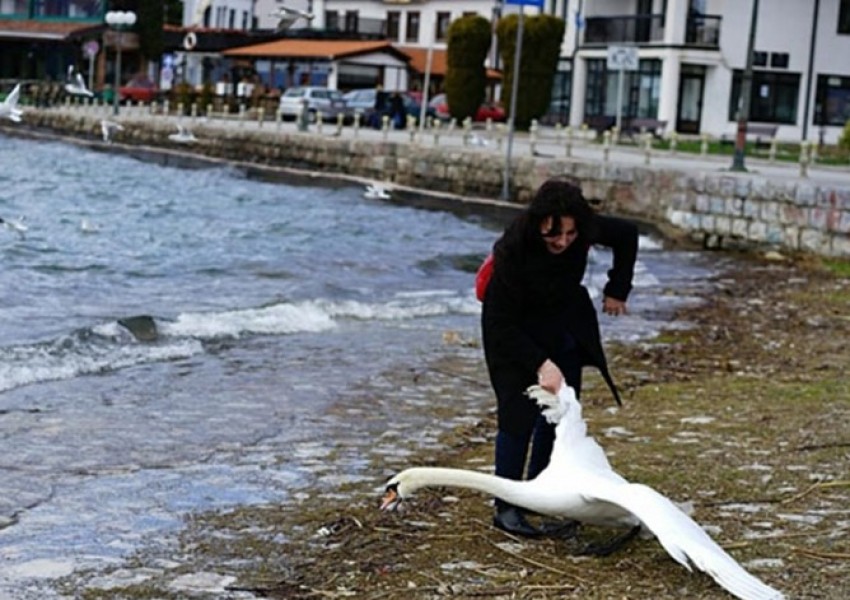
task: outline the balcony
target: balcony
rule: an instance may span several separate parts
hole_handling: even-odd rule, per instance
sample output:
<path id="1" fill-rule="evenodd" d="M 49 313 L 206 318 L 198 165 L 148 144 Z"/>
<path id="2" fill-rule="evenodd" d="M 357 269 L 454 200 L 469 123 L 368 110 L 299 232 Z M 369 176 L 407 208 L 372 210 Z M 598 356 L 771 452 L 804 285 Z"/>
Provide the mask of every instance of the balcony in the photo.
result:
<path id="1" fill-rule="evenodd" d="M 632 15 L 628 16 L 587 17 L 584 34 L 584 44 L 591 45 L 606 45 L 619 43 L 638 44 L 653 42 L 662 42 L 664 34 L 664 15 Z"/>
<path id="2" fill-rule="evenodd" d="M 665 14 L 641 15 L 594 17 L 587 17 L 583 43 L 587 45 L 636 44 L 660 43 L 664 41 L 665 27 Z M 692 46 L 715 49 L 719 48 L 719 42 L 722 17 L 717 15 L 707 15 L 691 13 L 686 20 L 685 39 L 672 41 Z"/>

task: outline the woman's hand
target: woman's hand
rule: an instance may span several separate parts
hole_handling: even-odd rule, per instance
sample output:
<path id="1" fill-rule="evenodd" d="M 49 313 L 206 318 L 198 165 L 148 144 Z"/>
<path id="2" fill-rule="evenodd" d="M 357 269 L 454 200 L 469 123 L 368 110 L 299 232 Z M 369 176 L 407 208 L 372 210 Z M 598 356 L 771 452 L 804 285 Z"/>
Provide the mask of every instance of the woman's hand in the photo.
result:
<path id="1" fill-rule="evenodd" d="M 603 304 L 602 308 L 604 313 L 613 316 L 625 315 L 627 312 L 626 302 L 611 297 L 605 296 L 603 299 Z"/>
<path id="2" fill-rule="evenodd" d="M 548 359 L 538 368 L 538 382 L 541 387 L 554 394 L 558 393 L 564 380 L 562 372 L 555 363 Z"/>

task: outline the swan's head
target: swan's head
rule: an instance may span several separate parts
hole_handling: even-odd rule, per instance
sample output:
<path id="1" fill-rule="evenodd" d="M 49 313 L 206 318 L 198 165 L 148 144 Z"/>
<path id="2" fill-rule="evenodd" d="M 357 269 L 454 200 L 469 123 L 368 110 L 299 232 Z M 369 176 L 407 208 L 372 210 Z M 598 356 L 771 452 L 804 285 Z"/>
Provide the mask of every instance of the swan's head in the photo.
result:
<path id="1" fill-rule="evenodd" d="M 397 510 L 403 501 L 412 495 L 417 490 L 429 484 L 433 476 L 433 472 L 438 470 L 418 467 L 413 467 L 404 470 L 394 476 L 387 482 L 381 505 L 381 510 Z"/>
<path id="2" fill-rule="evenodd" d="M 399 474 L 391 479 L 386 485 L 380 508 L 383 511 L 389 510 L 393 511 L 397 510 L 406 496 L 403 478 Z"/>

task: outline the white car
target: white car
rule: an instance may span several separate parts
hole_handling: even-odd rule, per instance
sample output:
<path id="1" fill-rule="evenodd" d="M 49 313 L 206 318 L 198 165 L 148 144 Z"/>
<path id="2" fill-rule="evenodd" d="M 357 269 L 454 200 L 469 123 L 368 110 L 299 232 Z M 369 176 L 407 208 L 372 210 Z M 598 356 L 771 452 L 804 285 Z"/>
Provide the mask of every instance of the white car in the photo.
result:
<path id="1" fill-rule="evenodd" d="M 342 114 L 348 118 L 345 101 L 339 91 L 323 87 L 302 86 L 288 88 L 281 96 L 279 106 L 281 117 L 285 120 L 298 118 L 303 106 L 307 113 L 308 122 L 313 122 L 317 121 L 317 115 L 320 111 L 324 121 L 336 121 L 337 115 Z"/>

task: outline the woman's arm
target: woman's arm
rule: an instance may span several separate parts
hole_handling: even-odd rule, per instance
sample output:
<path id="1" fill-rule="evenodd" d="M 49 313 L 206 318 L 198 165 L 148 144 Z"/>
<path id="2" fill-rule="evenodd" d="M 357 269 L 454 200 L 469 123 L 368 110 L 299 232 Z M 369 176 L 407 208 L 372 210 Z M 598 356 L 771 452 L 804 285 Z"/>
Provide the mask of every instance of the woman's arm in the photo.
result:
<path id="1" fill-rule="evenodd" d="M 638 228 L 633 222 L 620 218 L 602 215 L 598 215 L 598 234 L 595 242 L 613 249 L 613 266 L 608 272 L 608 281 L 605 286 L 603 292 L 606 298 L 618 301 L 624 311 L 624 305 L 632 288 L 634 269 L 637 258 L 638 242 Z M 617 303 L 612 303 L 611 310 L 617 310 Z"/>

